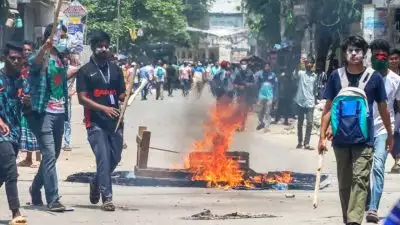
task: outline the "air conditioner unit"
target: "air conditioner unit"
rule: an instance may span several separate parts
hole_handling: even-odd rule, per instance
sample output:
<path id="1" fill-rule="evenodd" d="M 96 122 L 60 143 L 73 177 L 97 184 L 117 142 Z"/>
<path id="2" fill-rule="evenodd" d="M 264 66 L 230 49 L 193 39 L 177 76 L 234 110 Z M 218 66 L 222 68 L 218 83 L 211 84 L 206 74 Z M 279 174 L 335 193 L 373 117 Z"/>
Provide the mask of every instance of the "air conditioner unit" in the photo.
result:
<path id="1" fill-rule="evenodd" d="M 10 8 L 17 9 L 18 5 L 18 4 L 17 0 L 8 0 L 9 6 Z"/>
<path id="2" fill-rule="evenodd" d="M 44 32 L 46 27 L 44 27 L 38 26 L 34 28 L 34 30 L 35 38 L 39 38 L 43 36 Z"/>

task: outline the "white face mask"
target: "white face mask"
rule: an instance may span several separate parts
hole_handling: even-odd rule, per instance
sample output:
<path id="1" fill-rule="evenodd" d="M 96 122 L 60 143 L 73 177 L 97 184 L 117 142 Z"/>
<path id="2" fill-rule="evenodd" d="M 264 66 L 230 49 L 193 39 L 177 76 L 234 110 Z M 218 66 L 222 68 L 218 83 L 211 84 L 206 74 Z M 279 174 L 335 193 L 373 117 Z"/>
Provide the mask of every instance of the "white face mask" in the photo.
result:
<path id="1" fill-rule="evenodd" d="M 347 62 L 351 62 L 355 63 L 360 62 L 364 59 L 364 52 L 360 49 L 354 46 L 348 46 L 348 48 L 346 52 L 346 58 Z"/>
<path id="2" fill-rule="evenodd" d="M 95 50 L 95 54 L 100 54 L 105 53 L 109 51 L 109 48 L 103 47 L 101 48 L 96 48 Z"/>
<path id="3" fill-rule="evenodd" d="M 247 65 L 241 65 L 241 69 L 244 70 L 248 69 L 247 68 Z"/>

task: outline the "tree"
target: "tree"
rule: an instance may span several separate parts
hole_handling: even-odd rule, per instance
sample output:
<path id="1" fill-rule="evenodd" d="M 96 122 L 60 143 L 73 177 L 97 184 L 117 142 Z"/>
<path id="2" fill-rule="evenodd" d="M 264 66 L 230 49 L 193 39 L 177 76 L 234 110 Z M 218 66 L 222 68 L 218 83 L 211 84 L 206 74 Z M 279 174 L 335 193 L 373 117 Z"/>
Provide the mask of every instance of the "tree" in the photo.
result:
<path id="1" fill-rule="evenodd" d="M 116 43 L 117 38 L 119 38 L 121 49 L 127 49 L 132 41 L 129 34 L 129 30 L 140 28 L 144 31 L 144 37 L 136 40 L 136 44 L 167 41 L 178 44 L 184 44 L 189 40 L 189 36 L 186 30 L 186 19 L 183 14 L 182 9 L 182 4 L 180 0 L 121 0 L 120 21 L 120 29 L 118 29 L 117 4 L 117 0 L 83 0 L 82 4 L 86 6 L 88 10 L 88 19 L 87 23 L 89 32 L 94 29 L 102 29 L 113 35 L 112 44 Z"/>
<path id="2" fill-rule="evenodd" d="M 294 41 L 295 43 L 300 43 L 306 30 L 316 24 L 316 30 L 314 38 L 316 42 L 317 70 L 321 71 L 325 69 L 325 63 L 329 50 L 334 53 L 338 47 L 341 40 L 348 35 L 351 24 L 361 20 L 361 4 L 359 0 L 326 0 L 322 1 L 314 0 L 305 1 L 297 0 L 245 0 L 244 4 L 249 13 L 248 20 L 249 26 L 253 33 L 258 34 L 258 39 L 270 46 L 281 41 L 281 33 L 287 38 Z M 294 17 L 294 5 L 307 2 L 306 7 L 307 15 L 300 17 Z M 281 32 L 281 24 L 284 24 L 285 30 Z"/>

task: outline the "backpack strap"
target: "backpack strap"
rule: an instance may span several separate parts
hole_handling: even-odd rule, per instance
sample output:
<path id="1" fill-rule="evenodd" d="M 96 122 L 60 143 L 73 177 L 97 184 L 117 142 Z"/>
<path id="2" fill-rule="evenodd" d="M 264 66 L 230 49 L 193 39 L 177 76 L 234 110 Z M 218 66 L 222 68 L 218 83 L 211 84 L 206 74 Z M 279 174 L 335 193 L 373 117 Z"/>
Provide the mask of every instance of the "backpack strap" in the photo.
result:
<path id="1" fill-rule="evenodd" d="M 370 67 L 368 67 L 365 71 L 361 77 L 360 81 L 359 82 L 358 88 L 362 89 L 363 90 L 364 90 L 367 84 L 372 76 L 372 75 L 375 71 Z"/>
<path id="2" fill-rule="evenodd" d="M 346 71 L 345 67 L 342 67 L 338 69 L 339 78 L 340 78 L 341 87 L 342 89 L 345 88 L 349 87 L 349 80 L 348 80 Z"/>

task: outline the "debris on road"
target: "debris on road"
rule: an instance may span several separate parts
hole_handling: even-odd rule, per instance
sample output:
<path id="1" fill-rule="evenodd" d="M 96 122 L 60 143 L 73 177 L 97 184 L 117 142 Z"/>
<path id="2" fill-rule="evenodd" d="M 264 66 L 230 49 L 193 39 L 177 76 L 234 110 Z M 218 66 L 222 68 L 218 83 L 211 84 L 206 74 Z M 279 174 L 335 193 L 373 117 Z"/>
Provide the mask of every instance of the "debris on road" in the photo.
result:
<path id="1" fill-rule="evenodd" d="M 293 193 L 286 193 L 285 196 L 287 198 L 295 198 L 295 194 Z"/>
<path id="2" fill-rule="evenodd" d="M 222 215 L 218 215 L 214 214 L 209 210 L 208 209 L 204 211 L 203 212 L 192 215 L 193 216 L 183 218 L 183 219 L 188 220 L 223 220 L 242 219 L 246 219 L 265 218 L 274 218 L 278 217 L 273 215 L 267 214 L 258 214 L 242 213 L 236 212 Z"/>

